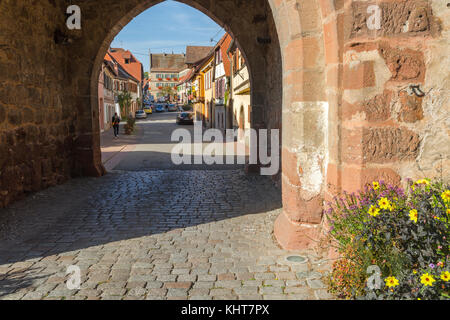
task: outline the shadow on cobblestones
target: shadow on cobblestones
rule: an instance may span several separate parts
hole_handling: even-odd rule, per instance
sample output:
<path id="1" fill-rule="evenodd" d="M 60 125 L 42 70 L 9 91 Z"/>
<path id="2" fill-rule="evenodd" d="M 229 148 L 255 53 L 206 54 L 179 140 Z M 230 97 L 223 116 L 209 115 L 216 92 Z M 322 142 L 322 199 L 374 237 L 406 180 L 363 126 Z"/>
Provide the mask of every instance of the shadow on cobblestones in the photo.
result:
<path id="1" fill-rule="evenodd" d="M 21 270 L 15 270 L 11 271 L 6 274 L 0 276 L 0 299 L 5 296 L 7 296 L 14 292 L 22 291 L 37 283 L 44 282 L 48 277 L 45 275 L 37 275 L 40 269 L 36 268 L 27 269 L 25 268 Z"/>
<path id="2" fill-rule="evenodd" d="M 170 231 L 182 233 L 186 241 L 208 241 L 203 234 L 192 234 L 182 231 L 186 228 L 249 215 L 267 212 L 281 208 L 280 190 L 274 186 L 269 177 L 249 176 L 240 170 L 189 171 L 183 170 L 156 170 L 136 172 L 113 172 L 99 179 L 89 178 L 74 179 L 65 184 L 35 194 L 0 211 L 0 266 L 30 259 L 44 257 L 119 241 L 166 233 Z M 146 244 L 150 247 L 155 243 L 151 241 Z M 224 230 L 217 230 L 218 235 Z M 260 227 L 250 225 L 249 228 Z"/>

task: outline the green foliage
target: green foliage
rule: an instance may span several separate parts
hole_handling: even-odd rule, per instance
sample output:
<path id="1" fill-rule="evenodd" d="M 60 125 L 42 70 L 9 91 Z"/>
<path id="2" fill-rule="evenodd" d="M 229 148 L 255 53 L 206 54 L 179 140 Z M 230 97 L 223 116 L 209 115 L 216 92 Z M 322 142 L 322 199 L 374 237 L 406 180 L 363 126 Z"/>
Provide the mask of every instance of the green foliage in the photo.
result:
<path id="1" fill-rule="evenodd" d="M 124 116 L 129 114 L 130 109 L 132 100 L 132 96 L 131 95 L 128 91 L 123 91 L 125 92 L 121 92 L 118 96 L 118 102 L 121 109 L 121 114 Z"/>
<path id="2" fill-rule="evenodd" d="M 344 193 L 343 197 L 335 199 L 333 203 L 329 203 L 327 214 L 331 227 L 329 235 L 330 240 L 336 244 L 342 259 L 334 264 L 329 280 L 330 291 L 344 298 L 377 299 L 448 299 L 450 286 L 449 259 L 450 250 L 449 237 L 450 197 L 449 186 L 442 183 L 431 183 L 425 178 L 414 183 L 409 182 L 407 190 L 379 182 L 375 182 L 357 194 Z M 371 290 L 366 285 L 368 275 L 367 268 L 371 265 L 377 265 L 381 270 L 383 282 L 382 288 Z M 347 270 L 350 264 L 352 270 Z M 427 279 L 433 281 L 427 283 Z"/>
<path id="3" fill-rule="evenodd" d="M 125 131 L 126 134 L 129 135 L 133 133 L 135 129 L 135 125 L 136 121 L 135 119 L 130 117 L 130 118 L 127 119 L 127 122 L 124 127 Z"/>
<path id="4" fill-rule="evenodd" d="M 173 96 L 175 93 L 172 87 L 166 86 L 168 87 L 164 87 L 159 91 L 161 92 L 163 96 L 168 97 Z"/>
<path id="5" fill-rule="evenodd" d="M 224 100 L 224 104 L 227 105 L 229 98 L 230 94 L 229 90 L 227 90 L 225 91 Z"/>

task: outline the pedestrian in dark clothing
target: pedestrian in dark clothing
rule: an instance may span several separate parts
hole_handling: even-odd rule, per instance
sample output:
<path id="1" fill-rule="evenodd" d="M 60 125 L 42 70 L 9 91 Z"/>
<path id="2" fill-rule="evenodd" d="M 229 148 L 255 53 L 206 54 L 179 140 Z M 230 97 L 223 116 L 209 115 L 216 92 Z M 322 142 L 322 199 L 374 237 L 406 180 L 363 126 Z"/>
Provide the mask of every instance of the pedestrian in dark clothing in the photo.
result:
<path id="1" fill-rule="evenodd" d="M 119 124 L 121 120 L 117 113 L 116 112 L 112 119 L 112 122 L 114 130 L 114 134 L 115 138 L 118 138 L 119 132 Z"/>

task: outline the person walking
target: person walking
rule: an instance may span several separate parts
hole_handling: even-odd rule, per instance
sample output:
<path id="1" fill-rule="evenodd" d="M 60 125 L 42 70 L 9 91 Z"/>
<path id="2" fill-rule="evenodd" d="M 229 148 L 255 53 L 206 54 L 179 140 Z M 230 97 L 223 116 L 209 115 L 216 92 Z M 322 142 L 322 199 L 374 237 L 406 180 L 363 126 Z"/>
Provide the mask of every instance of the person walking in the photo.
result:
<path id="1" fill-rule="evenodd" d="M 118 138 L 119 134 L 119 130 L 120 118 L 116 112 L 112 119 L 112 122 L 114 130 L 114 134 L 115 138 Z"/>

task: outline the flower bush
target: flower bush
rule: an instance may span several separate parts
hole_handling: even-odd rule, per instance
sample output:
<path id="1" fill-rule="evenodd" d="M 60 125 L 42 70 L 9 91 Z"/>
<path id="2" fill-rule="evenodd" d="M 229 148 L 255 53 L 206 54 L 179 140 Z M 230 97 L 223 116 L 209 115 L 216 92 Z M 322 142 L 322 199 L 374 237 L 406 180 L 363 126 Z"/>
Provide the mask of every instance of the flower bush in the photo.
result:
<path id="1" fill-rule="evenodd" d="M 340 198 L 335 198 L 333 203 L 328 204 L 327 216 L 330 224 L 329 238 L 336 246 L 341 258 L 333 263 L 333 269 L 328 279 L 329 291 L 342 298 L 353 299 L 449 299 L 450 277 L 449 254 L 450 250 L 449 235 L 450 201 L 450 187 L 441 182 L 431 183 L 427 178 L 413 182 L 409 180 L 407 190 L 378 181 L 366 186 L 364 190 L 351 194 L 346 193 Z M 375 286 L 366 285 L 373 279 L 368 271 L 369 266 L 376 266 L 380 269 L 381 285 Z"/>
<path id="2" fill-rule="evenodd" d="M 135 125 L 136 121 L 134 118 L 129 117 L 127 120 L 127 122 L 124 127 L 126 136 L 127 135 L 131 135 L 135 129 Z"/>

